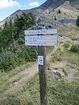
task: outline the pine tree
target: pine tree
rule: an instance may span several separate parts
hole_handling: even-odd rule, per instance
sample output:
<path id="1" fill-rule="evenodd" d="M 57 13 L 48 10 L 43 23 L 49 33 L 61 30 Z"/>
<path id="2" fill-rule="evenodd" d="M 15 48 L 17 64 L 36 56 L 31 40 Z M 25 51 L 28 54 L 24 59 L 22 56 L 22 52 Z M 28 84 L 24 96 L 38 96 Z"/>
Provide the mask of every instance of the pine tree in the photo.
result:
<path id="1" fill-rule="evenodd" d="M 23 13 L 21 16 L 17 16 L 17 17 L 14 23 L 16 28 L 17 28 L 18 33 L 19 33 L 23 30 L 27 29 L 33 25 L 35 24 L 35 17 L 31 14 L 30 13 L 28 14 Z"/>

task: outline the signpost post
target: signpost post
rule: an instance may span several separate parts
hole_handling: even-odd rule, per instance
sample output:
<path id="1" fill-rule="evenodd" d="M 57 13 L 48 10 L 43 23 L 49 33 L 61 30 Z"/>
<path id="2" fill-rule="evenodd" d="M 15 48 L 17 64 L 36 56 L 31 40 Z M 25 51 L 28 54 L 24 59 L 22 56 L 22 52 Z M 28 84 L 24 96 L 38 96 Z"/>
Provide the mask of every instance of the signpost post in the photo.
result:
<path id="1" fill-rule="evenodd" d="M 38 61 L 39 75 L 40 90 L 40 97 L 41 105 L 47 105 L 48 104 L 47 95 L 47 88 L 46 90 L 47 86 L 46 77 L 45 70 L 45 66 L 46 62 L 45 64 L 46 59 L 45 50 L 45 46 L 53 46 L 57 45 L 58 40 L 57 29 L 42 29 L 40 30 L 25 30 L 25 36 L 26 34 L 25 39 L 25 45 L 32 46 L 38 46 Z"/>
<path id="2" fill-rule="evenodd" d="M 47 88 L 46 90 L 47 86 L 46 78 L 45 67 L 46 62 L 45 64 L 46 59 L 45 55 L 46 57 L 45 52 L 45 47 L 43 46 L 39 46 L 38 49 L 39 52 L 37 53 L 39 54 L 38 59 L 39 75 L 39 79 L 40 87 L 40 97 L 41 105 L 47 105 L 48 104 L 47 95 Z"/>

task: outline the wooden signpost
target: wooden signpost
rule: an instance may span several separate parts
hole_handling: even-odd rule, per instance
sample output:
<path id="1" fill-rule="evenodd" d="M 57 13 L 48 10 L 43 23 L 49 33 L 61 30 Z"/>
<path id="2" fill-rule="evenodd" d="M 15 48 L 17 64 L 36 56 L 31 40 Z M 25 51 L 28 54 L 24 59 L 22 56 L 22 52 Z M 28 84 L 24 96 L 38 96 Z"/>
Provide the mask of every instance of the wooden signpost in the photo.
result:
<path id="1" fill-rule="evenodd" d="M 47 86 L 46 78 L 45 69 L 46 59 L 45 50 L 45 46 L 56 46 L 58 41 L 57 29 L 42 29 L 40 30 L 25 30 L 25 45 L 32 46 L 38 46 L 38 61 L 39 75 L 40 90 L 40 101 L 41 105 L 48 105 L 47 94 L 47 88 L 46 90 Z"/>

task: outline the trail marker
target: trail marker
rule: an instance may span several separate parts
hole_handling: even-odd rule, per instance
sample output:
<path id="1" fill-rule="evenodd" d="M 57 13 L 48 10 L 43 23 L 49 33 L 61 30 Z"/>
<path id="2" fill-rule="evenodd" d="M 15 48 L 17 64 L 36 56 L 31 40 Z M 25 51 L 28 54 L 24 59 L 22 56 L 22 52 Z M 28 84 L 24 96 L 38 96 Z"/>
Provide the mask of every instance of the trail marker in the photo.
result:
<path id="1" fill-rule="evenodd" d="M 40 90 L 40 97 L 41 105 L 47 105 L 48 104 L 47 95 L 47 88 L 46 90 L 47 86 L 46 78 L 45 69 L 46 60 L 45 51 L 45 46 L 53 46 L 57 45 L 58 40 L 57 29 L 43 29 L 39 30 L 25 30 L 25 45 L 28 46 L 38 46 L 38 53 L 39 57 L 38 55 L 38 61 L 39 75 Z"/>

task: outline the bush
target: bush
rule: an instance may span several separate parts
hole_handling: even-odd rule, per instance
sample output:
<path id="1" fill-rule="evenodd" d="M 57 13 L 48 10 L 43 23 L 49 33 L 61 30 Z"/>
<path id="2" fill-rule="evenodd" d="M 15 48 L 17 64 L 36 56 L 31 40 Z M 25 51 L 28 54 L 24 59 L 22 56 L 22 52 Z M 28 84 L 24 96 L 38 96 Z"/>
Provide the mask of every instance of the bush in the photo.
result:
<path id="1" fill-rule="evenodd" d="M 60 14 L 61 14 L 61 10 L 59 9 L 57 13 Z"/>
<path id="2" fill-rule="evenodd" d="M 58 48 L 54 54 L 52 56 L 51 61 L 54 62 L 61 61 L 62 59 L 63 52 L 63 48 Z"/>
<path id="3" fill-rule="evenodd" d="M 70 51 L 73 52 L 78 52 L 79 50 L 79 44 L 73 44 L 71 47 Z"/>
<path id="4" fill-rule="evenodd" d="M 78 15 L 76 22 L 76 24 L 79 28 L 79 16 Z"/>
<path id="5" fill-rule="evenodd" d="M 20 65 L 24 64 L 26 62 L 31 61 L 35 61 L 37 57 L 37 51 L 36 47 L 28 47 L 22 46 L 22 48 L 18 49 L 15 53 L 10 51 L 4 50 L 0 55 L 0 71 L 9 71 Z"/>

